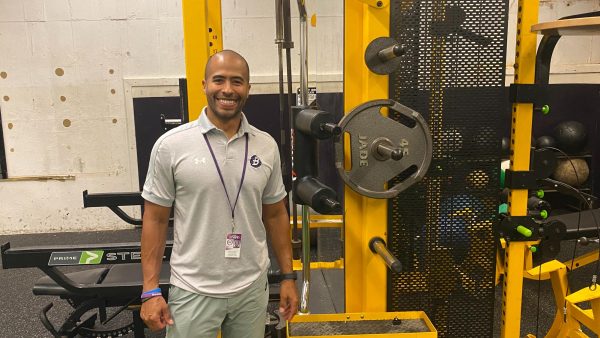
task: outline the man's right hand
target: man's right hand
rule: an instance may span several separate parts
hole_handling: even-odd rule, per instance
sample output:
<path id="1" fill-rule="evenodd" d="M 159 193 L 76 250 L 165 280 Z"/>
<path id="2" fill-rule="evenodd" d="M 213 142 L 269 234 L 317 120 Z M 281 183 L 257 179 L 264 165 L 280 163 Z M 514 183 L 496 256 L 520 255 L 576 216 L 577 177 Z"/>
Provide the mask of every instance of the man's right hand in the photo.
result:
<path id="1" fill-rule="evenodd" d="M 146 301 L 142 304 L 141 311 L 140 315 L 145 324 L 153 331 L 159 331 L 163 329 L 168 325 L 173 325 L 174 323 L 169 310 L 168 306 L 164 298 L 160 296 L 154 297 Z"/>

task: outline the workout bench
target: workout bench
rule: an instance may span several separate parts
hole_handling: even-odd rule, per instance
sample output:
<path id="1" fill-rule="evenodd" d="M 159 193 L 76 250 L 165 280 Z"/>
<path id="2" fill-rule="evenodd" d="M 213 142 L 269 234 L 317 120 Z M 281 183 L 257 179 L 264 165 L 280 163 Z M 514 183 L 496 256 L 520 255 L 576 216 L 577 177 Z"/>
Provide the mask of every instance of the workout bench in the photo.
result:
<path id="1" fill-rule="evenodd" d="M 46 275 L 37 281 L 32 289 L 35 296 L 56 296 L 67 301 L 74 308 L 59 327 L 52 324 L 47 315 L 54 303 L 49 303 L 40 310 L 39 318 L 46 329 L 55 337 L 115 337 L 133 332 L 135 338 L 145 337 L 144 330 L 145 326 L 140 317 L 141 295 L 143 284 L 141 265 L 140 243 L 119 243 L 84 245 L 38 246 L 11 248 L 10 243 L 5 243 L 0 247 L 3 269 L 24 268 L 40 268 Z M 121 218 L 132 224 L 142 223 L 123 212 L 119 207 L 125 205 L 139 205 L 144 202 L 138 193 L 89 194 L 85 190 L 83 194 L 85 207 L 108 207 Z M 168 295 L 170 272 L 169 260 L 173 245 L 172 241 L 167 241 L 160 276 L 159 285 L 166 300 Z M 275 269 L 270 269 L 268 275 L 270 286 L 269 303 L 279 302 L 279 289 L 280 275 L 278 269 L 274 264 Z M 276 326 L 280 319 L 272 312 L 265 332 L 273 337 L 281 337 L 283 332 L 281 328 Z M 110 322 L 125 310 L 131 311 L 132 319 L 125 324 L 117 327 Z M 59 268 L 68 266 L 90 267 L 80 271 L 65 273 Z M 109 314 L 108 309 L 116 309 Z"/>

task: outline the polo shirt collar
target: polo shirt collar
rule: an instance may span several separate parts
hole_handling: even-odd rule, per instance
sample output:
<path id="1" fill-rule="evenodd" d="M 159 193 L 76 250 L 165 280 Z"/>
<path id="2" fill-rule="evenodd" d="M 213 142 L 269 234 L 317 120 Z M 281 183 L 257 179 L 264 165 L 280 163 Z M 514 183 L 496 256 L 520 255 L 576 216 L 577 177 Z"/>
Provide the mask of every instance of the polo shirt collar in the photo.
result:
<path id="1" fill-rule="evenodd" d="M 204 107 L 200 116 L 197 120 L 197 125 L 200 129 L 201 133 L 204 134 L 214 129 L 218 129 L 208 118 L 206 112 L 206 107 Z M 241 124 L 237 134 L 235 135 L 239 136 L 243 135 L 248 132 L 251 136 L 255 134 L 250 125 L 244 113 L 241 113 L 242 119 Z"/>

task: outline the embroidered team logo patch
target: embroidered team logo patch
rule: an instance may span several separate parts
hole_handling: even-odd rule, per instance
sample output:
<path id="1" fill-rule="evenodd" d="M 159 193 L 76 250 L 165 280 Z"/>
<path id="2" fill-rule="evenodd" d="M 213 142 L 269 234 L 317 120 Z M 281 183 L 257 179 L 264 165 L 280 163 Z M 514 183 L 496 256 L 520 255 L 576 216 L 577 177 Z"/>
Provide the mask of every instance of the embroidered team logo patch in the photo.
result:
<path id="1" fill-rule="evenodd" d="M 250 165 L 255 168 L 256 168 L 260 167 L 262 163 L 258 156 L 254 155 L 250 158 Z"/>

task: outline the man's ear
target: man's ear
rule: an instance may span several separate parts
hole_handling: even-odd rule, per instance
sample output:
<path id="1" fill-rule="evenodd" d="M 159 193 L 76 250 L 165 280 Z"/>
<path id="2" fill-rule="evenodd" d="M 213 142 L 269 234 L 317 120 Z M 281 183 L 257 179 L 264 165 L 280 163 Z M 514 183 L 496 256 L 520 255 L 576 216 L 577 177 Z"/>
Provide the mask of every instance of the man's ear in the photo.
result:
<path id="1" fill-rule="evenodd" d="M 202 81 L 202 85 L 205 93 L 206 93 L 206 79 L 203 79 Z"/>

